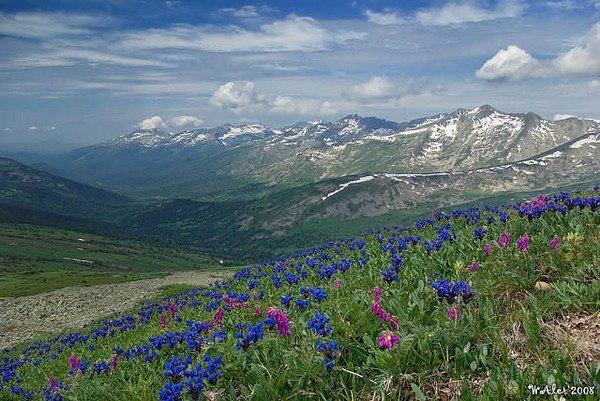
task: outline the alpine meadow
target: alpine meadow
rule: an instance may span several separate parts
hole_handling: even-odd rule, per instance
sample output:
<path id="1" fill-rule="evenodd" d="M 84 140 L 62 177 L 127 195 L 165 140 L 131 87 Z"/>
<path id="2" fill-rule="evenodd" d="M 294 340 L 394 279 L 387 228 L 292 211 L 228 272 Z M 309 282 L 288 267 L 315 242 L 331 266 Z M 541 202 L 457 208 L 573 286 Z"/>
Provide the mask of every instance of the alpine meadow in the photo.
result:
<path id="1" fill-rule="evenodd" d="M 245 401 L 392 401 L 599 400 L 600 382 L 600 3 L 596 0 L 487 0 L 253 1 L 125 0 L 119 1 L 7 0 L 0 3 L 0 369 L 0 401 Z"/>

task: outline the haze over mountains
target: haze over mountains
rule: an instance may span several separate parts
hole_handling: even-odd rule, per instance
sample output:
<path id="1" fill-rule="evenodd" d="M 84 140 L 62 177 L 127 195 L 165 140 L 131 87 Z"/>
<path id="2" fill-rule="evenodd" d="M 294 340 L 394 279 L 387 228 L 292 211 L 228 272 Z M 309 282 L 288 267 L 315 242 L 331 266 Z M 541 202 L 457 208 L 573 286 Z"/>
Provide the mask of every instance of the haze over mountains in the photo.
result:
<path id="1" fill-rule="evenodd" d="M 413 216 L 432 208 L 447 207 L 492 197 L 501 200 L 523 191 L 530 192 L 593 182 L 600 171 L 600 121 L 576 118 L 550 122 L 533 113 L 506 114 L 486 105 L 470 110 L 463 109 L 402 123 L 354 115 L 332 122 L 304 122 L 277 130 L 258 124 L 235 126 L 229 124 L 210 129 L 203 128 L 175 133 L 158 130 L 139 130 L 103 143 L 78 149 L 61 155 L 25 155 L 21 161 L 62 176 L 128 197 L 120 211 L 110 214 L 110 223 L 100 212 L 91 218 L 115 225 L 115 231 L 134 236 L 217 250 L 224 236 L 237 236 L 256 251 L 256 245 L 267 238 L 275 245 L 269 249 L 306 246 L 333 235 L 349 235 L 371 226 Z M 26 193 L 36 190 L 14 175 L 1 174 L 5 190 L 1 201 L 6 203 L 8 187 Z M 54 180 L 51 175 L 39 173 L 41 181 Z M 41 208 L 32 202 L 21 207 Z"/>

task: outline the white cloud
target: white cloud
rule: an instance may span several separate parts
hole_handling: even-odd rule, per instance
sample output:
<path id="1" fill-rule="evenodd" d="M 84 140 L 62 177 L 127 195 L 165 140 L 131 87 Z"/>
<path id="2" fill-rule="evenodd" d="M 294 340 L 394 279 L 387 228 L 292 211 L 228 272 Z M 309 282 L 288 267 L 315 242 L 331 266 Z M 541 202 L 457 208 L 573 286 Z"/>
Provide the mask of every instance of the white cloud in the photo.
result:
<path id="1" fill-rule="evenodd" d="M 8 14 L 0 12 L 0 34 L 5 35 L 23 38 L 40 39 L 68 35 L 81 35 L 89 32 L 89 28 L 101 26 L 110 21 L 110 18 L 102 18 L 85 15 L 75 14 L 33 12 L 29 13 L 24 13 Z"/>
<path id="2" fill-rule="evenodd" d="M 152 29 L 124 35 L 124 39 L 118 45 L 124 48 L 133 49 L 181 49 L 200 50 L 214 52 L 249 52 L 312 51 L 326 50 L 334 46 L 343 44 L 350 41 L 364 39 L 367 34 L 353 31 L 329 31 L 323 28 L 313 18 L 292 16 L 286 19 L 262 25 L 258 31 L 251 31 L 236 27 L 231 27 L 225 32 L 217 32 L 211 31 L 207 28 L 188 25 L 177 25 L 167 29 Z"/>
<path id="3" fill-rule="evenodd" d="M 502 49 L 493 57 L 485 62 L 483 66 L 475 72 L 476 77 L 487 80 L 517 80 L 532 76 L 538 65 L 538 61 L 525 51 L 517 46 L 508 46 L 507 49 Z"/>
<path id="4" fill-rule="evenodd" d="M 12 131 L 12 129 L 7 127 L 3 129 L 5 130 L 4 131 L 8 132 Z"/>
<path id="5" fill-rule="evenodd" d="M 38 127 L 36 126 L 31 126 L 27 128 L 29 129 L 27 130 L 34 131 L 38 129 Z"/>
<path id="6" fill-rule="evenodd" d="M 390 25 L 399 24 L 403 22 L 402 18 L 399 17 L 389 9 L 385 9 L 383 13 L 378 13 L 370 10 L 366 10 L 365 14 L 368 18 L 369 22 L 371 22 L 380 25 Z"/>
<path id="7" fill-rule="evenodd" d="M 559 1 L 548 1 L 544 3 L 546 5 L 552 8 L 571 10 L 576 9 L 582 9 L 583 5 L 579 2 L 574 0 L 561 0 Z"/>
<path id="8" fill-rule="evenodd" d="M 449 3 L 440 8 L 432 8 L 416 11 L 415 20 L 423 25 L 437 25 L 441 26 L 455 24 L 460 24 L 466 22 L 477 22 L 502 18 L 513 18 L 521 16 L 524 10 L 524 7 L 519 0 L 500 0 L 494 8 L 490 9 L 485 9 L 477 5 L 477 3 L 472 1 L 455 2 Z"/>
<path id="9" fill-rule="evenodd" d="M 247 5 L 238 9 L 234 8 L 225 8 L 218 10 L 221 12 L 231 14 L 232 16 L 244 18 L 257 17 L 261 14 L 278 11 L 276 9 L 264 5 L 258 7 L 254 5 Z"/>
<path id="10" fill-rule="evenodd" d="M 166 125 L 160 116 L 154 116 L 140 122 L 138 125 L 139 128 L 145 130 L 166 128 Z"/>
<path id="11" fill-rule="evenodd" d="M 169 120 L 169 125 L 171 125 L 177 127 L 198 127 L 202 125 L 203 121 L 200 119 L 196 117 L 192 116 L 178 116 Z"/>
<path id="12" fill-rule="evenodd" d="M 321 106 L 318 101 L 311 99 L 297 99 L 287 96 L 277 96 L 277 98 L 272 102 L 270 110 L 275 113 L 289 114 L 312 115 L 319 113 Z"/>
<path id="13" fill-rule="evenodd" d="M 591 88 L 595 88 L 600 87 L 600 81 L 598 80 L 593 80 L 589 82 L 588 85 Z"/>
<path id="14" fill-rule="evenodd" d="M 476 77 L 487 80 L 518 80 L 529 78 L 565 77 L 578 76 L 600 76 L 600 23 L 596 23 L 587 34 L 581 46 L 577 46 L 565 53 L 551 60 L 539 61 L 524 50 L 516 46 L 509 46 L 505 49 L 501 49 L 495 56 L 488 60 L 484 64 L 476 73 Z"/>
<path id="15" fill-rule="evenodd" d="M 554 121 L 565 120 L 565 119 L 574 118 L 579 118 L 578 116 L 567 114 L 555 114 L 553 118 Z"/>
<path id="16" fill-rule="evenodd" d="M 420 87 L 410 80 L 403 86 L 399 85 L 386 76 L 372 76 L 367 82 L 355 85 L 343 95 L 348 99 L 360 102 L 373 102 L 386 101 L 392 99 L 398 99 L 411 94 L 416 94 L 422 91 Z"/>
<path id="17" fill-rule="evenodd" d="M 228 82 L 220 86 L 213 94 L 210 99 L 210 103 L 215 106 L 225 109 L 240 110 L 253 108 L 257 106 L 265 104 L 264 95 L 255 93 L 253 82 Z"/>
<path id="18" fill-rule="evenodd" d="M 46 130 L 51 131 L 55 131 L 56 129 L 56 127 L 54 126 L 53 126 L 46 127 Z"/>
<path id="19" fill-rule="evenodd" d="M 582 46 L 578 46 L 570 50 L 570 51 L 554 60 L 553 63 L 556 68 L 561 74 L 566 75 L 600 76 L 600 23 L 596 23 L 592 28 L 588 34 L 585 41 L 586 43 Z"/>

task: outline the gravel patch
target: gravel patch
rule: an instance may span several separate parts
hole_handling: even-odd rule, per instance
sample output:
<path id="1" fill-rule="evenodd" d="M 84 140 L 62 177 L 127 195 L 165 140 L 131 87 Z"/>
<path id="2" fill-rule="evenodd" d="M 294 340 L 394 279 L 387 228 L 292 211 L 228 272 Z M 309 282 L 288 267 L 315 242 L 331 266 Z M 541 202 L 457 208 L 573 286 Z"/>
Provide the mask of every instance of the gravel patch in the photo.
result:
<path id="1" fill-rule="evenodd" d="M 33 339 L 42 335 L 57 334 L 65 330 L 80 329 L 85 324 L 102 317 L 136 307 L 140 301 L 157 295 L 161 286 L 172 284 L 185 284 L 197 286 L 204 286 L 217 279 L 222 279 L 231 276 L 232 272 L 177 272 L 162 278 L 141 280 L 124 283 L 89 286 L 72 286 L 45 293 L 21 297 L 0 298 L 0 310 L 2 314 L 0 321 L 0 349 L 8 347 L 19 342 Z"/>

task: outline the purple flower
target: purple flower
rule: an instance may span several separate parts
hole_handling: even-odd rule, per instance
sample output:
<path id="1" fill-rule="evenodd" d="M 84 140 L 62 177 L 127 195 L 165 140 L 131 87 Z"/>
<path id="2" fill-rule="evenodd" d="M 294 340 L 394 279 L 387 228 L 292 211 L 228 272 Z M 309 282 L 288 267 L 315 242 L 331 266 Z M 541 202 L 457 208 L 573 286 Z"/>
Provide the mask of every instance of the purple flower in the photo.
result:
<path id="1" fill-rule="evenodd" d="M 72 369 L 74 374 L 76 373 L 79 368 L 80 364 L 80 362 L 78 358 L 73 354 L 69 357 L 68 362 L 69 365 Z"/>
<path id="2" fill-rule="evenodd" d="M 510 234 L 508 232 L 504 232 L 502 236 L 498 239 L 498 244 L 501 248 L 502 247 L 509 245 L 510 241 L 509 236 L 510 238 Z"/>
<path id="3" fill-rule="evenodd" d="M 555 252 L 557 249 L 557 245 L 560 237 L 556 236 L 550 241 L 550 245 Z"/>
<path id="4" fill-rule="evenodd" d="M 341 286 L 341 281 L 339 280 L 335 280 L 334 282 L 334 286 L 338 288 L 342 287 Z"/>
<path id="5" fill-rule="evenodd" d="M 528 252 L 528 243 L 529 239 L 526 233 L 525 235 L 521 236 L 517 242 L 517 246 L 519 250 L 523 250 L 524 252 Z"/>
<path id="6" fill-rule="evenodd" d="M 450 310 L 449 310 L 447 315 L 448 319 L 456 318 L 457 320 L 460 319 L 460 314 L 459 316 L 458 310 L 460 307 L 460 305 L 453 305 Z"/>
<path id="7" fill-rule="evenodd" d="M 112 368 L 113 372 L 117 370 L 116 369 L 118 361 L 118 354 L 114 354 L 112 358 L 110 363 L 111 363 Z"/>
<path id="8" fill-rule="evenodd" d="M 394 347 L 399 341 L 399 336 L 395 335 L 390 331 L 385 331 L 379 338 L 379 343 L 382 348 L 389 349 Z"/>
<path id="9" fill-rule="evenodd" d="M 161 314 L 160 318 L 161 322 L 161 326 L 164 330 L 165 329 L 167 328 L 166 319 L 164 314 Z"/>
<path id="10" fill-rule="evenodd" d="M 488 256 L 490 255 L 492 248 L 492 246 L 488 244 L 484 247 L 484 250 Z"/>
<path id="11" fill-rule="evenodd" d="M 52 375 L 49 379 L 50 389 L 51 391 L 55 391 L 55 393 L 58 389 L 57 383 L 53 376 Z"/>
<path id="12" fill-rule="evenodd" d="M 473 263 L 471 265 L 472 270 L 475 271 L 477 270 L 479 266 L 477 265 L 479 264 Z"/>

